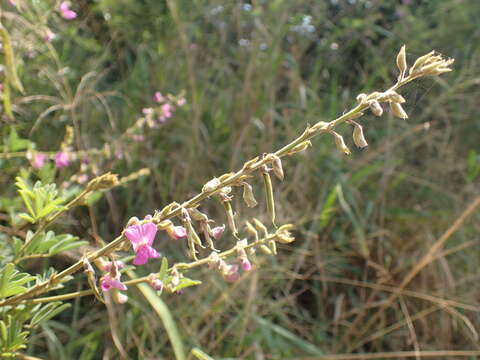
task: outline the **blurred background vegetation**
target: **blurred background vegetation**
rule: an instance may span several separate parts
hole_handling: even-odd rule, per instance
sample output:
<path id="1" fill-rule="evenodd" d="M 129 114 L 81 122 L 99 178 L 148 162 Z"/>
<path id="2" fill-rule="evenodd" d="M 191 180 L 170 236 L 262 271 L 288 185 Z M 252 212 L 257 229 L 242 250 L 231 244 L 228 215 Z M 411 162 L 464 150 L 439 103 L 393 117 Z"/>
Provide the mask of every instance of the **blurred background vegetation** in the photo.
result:
<path id="1" fill-rule="evenodd" d="M 124 159 L 99 162 L 99 172 L 112 171 L 124 176 L 146 166 L 152 173 L 111 192 L 94 206 L 77 208 L 59 225 L 95 245 L 92 234 L 110 242 L 132 215 L 142 217 L 173 201 L 182 201 L 197 193 L 211 177 L 239 168 L 246 159 L 280 147 L 301 133 L 308 123 L 331 120 L 352 106 L 358 93 L 388 88 L 396 78 L 395 57 L 401 45 L 406 44 L 409 62 L 433 49 L 456 59 L 454 73 L 415 82 L 403 89 L 409 120 L 402 121 L 388 114 L 378 119 L 369 114 L 362 120 L 370 146 L 366 151 L 355 150 L 349 158 L 336 151 L 330 137 L 317 138 L 307 153 L 285 160 L 286 181 L 275 186 L 279 223 L 296 223 L 296 242 L 281 247 L 278 257 L 257 256 L 254 270 L 231 285 L 206 268 L 189 272 L 193 278 L 203 280 L 203 285 L 185 290 L 181 295 L 163 294 L 187 350 L 196 346 L 214 358 L 265 359 L 314 358 L 333 353 L 427 350 L 479 350 L 478 339 L 480 301 L 479 278 L 479 213 L 474 214 L 450 237 L 441 256 L 411 281 L 408 291 L 385 309 L 376 323 L 367 330 L 364 325 L 435 242 L 479 194 L 480 160 L 478 106 L 480 28 L 478 24 L 479 0 L 391 0 L 262 0 L 243 1 L 195 0 L 79 0 L 71 3 L 79 18 L 68 22 L 56 15 L 54 1 L 18 0 L 19 9 L 1 0 L 2 21 L 12 36 L 26 96 L 16 93 L 13 98 L 15 121 L 2 119 L 1 136 L 8 140 L 13 130 L 43 151 L 57 151 L 67 125 L 74 125 L 77 151 L 112 143 L 140 116 L 143 108 L 151 106 L 153 92 L 178 94 L 185 90 L 187 102 L 166 124 L 145 131 L 145 141 L 129 143 Z M 163 325 L 143 296 L 132 287 L 128 304 L 106 307 L 90 297 L 74 300 L 73 307 L 36 330 L 27 352 L 46 359 L 171 359 L 175 357 Z M 18 169 L 31 171 L 23 158 L 1 162 L 2 214 L 19 205 L 8 201 Z M 180 244 L 157 239 L 157 248 L 173 262 L 186 260 Z M 240 222 L 262 214 L 262 208 L 243 209 L 239 199 L 236 208 Z M 68 259 L 58 258 L 28 264 L 29 271 L 67 263 Z M 212 201 L 205 209 L 220 223 L 226 222 L 224 213 Z M 79 166 L 51 175 L 59 185 L 69 178 Z M 41 39 L 47 27 L 58 35 L 50 44 Z M 157 271 L 157 262 L 139 272 Z M 219 247 L 226 248 L 232 243 L 225 237 Z M 79 290 L 80 280 L 69 289 Z"/>

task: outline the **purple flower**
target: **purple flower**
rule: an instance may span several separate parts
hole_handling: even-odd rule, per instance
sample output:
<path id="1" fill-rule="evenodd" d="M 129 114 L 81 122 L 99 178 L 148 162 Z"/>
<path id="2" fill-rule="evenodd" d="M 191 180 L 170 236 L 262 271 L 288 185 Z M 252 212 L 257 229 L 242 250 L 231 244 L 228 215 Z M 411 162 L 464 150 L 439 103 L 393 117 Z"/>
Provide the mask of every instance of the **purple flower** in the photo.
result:
<path id="1" fill-rule="evenodd" d="M 171 239 L 176 240 L 178 240 L 187 236 L 187 234 L 186 229 L 182 226 L 174 226 L 172 223 L 172 226 L 167 227 L 167 229 L 166 230 Z"/>
<path id="2" fill-rule="evenodd" d="M 158 119 L 160 122 L 164 122 L 168 119 L 172 117 L 173 113 L 171 112 L 174 110 L 172 105 L 171 105 L 167 103 L 165 104 L 163 104 L 160 109 L 161 111 L 161 113 Z"/>
<path id="3" fill-rule="evenodd" d="M 56 38 L 56 34 L 54 33 L 49 29 L 47 29 L 44 34 L 43 38 L 46 42 L 50 42 L 54 40 Z"/>
<path id="4" fill-rule="evenodd" d="M 233 282 L 237 281 L 240 277 L 238 264 L 229 264 L 223 269 L 223 273 L 224 279 L 228 282 Z"/>
<path id="5" fill-rule="evenodd" d="M 159 91 L 155 92 L 153 96 L 153 100 L 158 103 L 160 103 L 164 101 L 165 99 L 163 95 L 159 92 L 157 92 Z"/>
<path id="6" fill-rule="evenodd" d="M 103 292 L 109 291 L 112 287 L 123 291 L 127 290 L 127 288 L 119 279 L 119 272 L 116 278 L 111 276 L 111 274 L 107 274 L 102 277 L 100 281 L 101 283 L 101 288 Z"/>
<path id="7" fill-rule="evenodd" d="M 220 238 L 223 233 L 225 229 L 225 225 L 221 226 L 219 226 L 212 229 L 212 235 L 217 241 Z"/>
<path id="8" fill-rule="evenodd" d="M 152 245 L 157 232 L 157 226 L 153 223 L 145 223 L 145 224 L 129 226 L 125 231 L 125 235 L 130 241 L 136 254 L 136 256 L 132 263 L 135 265 L 141 265 L 147 263 L 149 258 L 157 258 L 161 255 L 150 245 Z"/>
<path id="9" fill-rule="evenodd" d="M 154 290 L 158 291 L 162 291 L 164 286 L 163 282 L 158 278 L 156 274 L 150 274 L 148 278 L 148 281 Z"/>
<path id="10" fill-rule="evenodd" d="M 56 153 L 55 158 L 55 164 L 58 169 L 63 168 L 69 166 L 69 158 L 68 153 L 64 151 L 59 151 L 61 152 Z"/>
<path id="11" fill-rule="evenodd" d="M 39 169 L 43 167 L 46 159 L 48 157 L 44 154 L 40 153 L 35 153 L 31 162 L 32 167 L 36 169 Z"/>
<path id="12" fill-rule="evenodd" d="M 60 13 L 63 18 L 67 20 L 71 20 L 77 17 L 77 13 L 70 9 L 70 3 L 67 1 L 63 1 L 60 5 Z"/>
<path id="13" fill-rule="evenodd" d="M 240 260 L 241 266 L 244 272 L 245 271 L 250 271 L 252 269 L 252 265 L 247 257 L 242 257 Z"/>

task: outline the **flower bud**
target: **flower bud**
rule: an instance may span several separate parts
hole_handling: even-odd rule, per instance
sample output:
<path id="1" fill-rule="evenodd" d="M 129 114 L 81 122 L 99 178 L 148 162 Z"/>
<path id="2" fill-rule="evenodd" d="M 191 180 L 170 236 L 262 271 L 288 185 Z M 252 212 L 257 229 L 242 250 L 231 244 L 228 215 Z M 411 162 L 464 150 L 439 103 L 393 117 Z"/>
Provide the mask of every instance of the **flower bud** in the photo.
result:
<path id="1" fill-rule="evenodd" d="M 187 236 L 187 233 L 186 229 L 182 226 L 176 226 L 172 224 L 166 228 L 167 233 L 171 239 L 176 240 L 182 239 L 183 238 Z"/>
<path id="2" fill-rule="evenodd" d="M 248 207 L 255 207 L 257 204 L 257 202 L 254 196 L 252 186 L 249 184 L 245 182 L 243 184 L 243 198 Z"/>
<path id="3" fill-rule="evenodd" d="M 210 192 L 214 190 L 220 184 L 220 180 L 217 178 L 213 178 L 213 179 L 207 182 L 202 188 L 202 192 Z"/>
<path id="4" fill-rule="evenodd" d="M 211 235 L 212 235 L 214 239 L 218 240 L 222 235 L 225 229 L 225 225 L 221 225 L 223 226 L 218 226 L 212 229 L 211 231 Z"/>
<path id="5" fill-rule="evenodd" d="M 148 282 L 153 289 L 157 291 L 162 291 L 164 286 L 163 282 L 157 277 L 157 274 L 153 274 L 153 273 L 148 276 Z"/>
<path id="6" fill-rule="evenodd" d="M 331 133 L 334 135 L 335 139 L 335 143 L 337 147 L 337 149 L 341 151 L 347 155 L 349 155 L 352 153 L 346 145 L 342 136 L 337 133 L 333 131 Z"/>
<path id="7" fill-rule="evenodd" d="M 386 95 L 386 100 L 397 103 L 405 103 L 405 99 L 401 95 L 394 91 L 388 91 Z"/>
<path id="8" fill-rule="evenodd" d="M 276 155 L 272 155 L 272 168 L 275 175 L 276 175 L 279 180 L 283 180 L 284 178 L 284 173 L 281 158 Z"/>
<path id="9" fill-rule="evenodd" d="M 296 153 L 301 152 L 312 146 L 310 139 L 305 141 L 297 145 L 291 149 L 288 153 L 288 155 L 292 155 Z"/>
<path id="10" fill-rule="evenodd" d="M 406 54 L 406 47 L 407 46 L 403 45 L 400 50 L 397 56 L 396 60 L 397 66 L 400 72 L 399 76 L 399 80 L 403 79 L 407 69 Z"/>
<path id="11" fill-rule="evenodd" d="M 355 122 L 353 122 L 354 127 L 353 136 L 354 143 L 360 148 L 363 148 L 368 146 L 368 144 L 364 136 L 363 131 L 363 127 L 359 124 Z"/>
<path id="12" fill-rule="evenodd" d="M 124 294 L 119 291 L 113 291 L 112 296 L 114 302 L 118 304 L 125 304 L 128 300 L 128 296 Z"/>
<path id="13" fill-rule="evenodd" d="M 240 259 L 241 266 L 243 271 L 250 271 L 252 269 L 252 265 L 247 257 L 245 256 Z"/>
<path id="14" fill-rule="evenodd" d="M 379 102 L 376 100 L 369 100 L 368 103 L 370 109 L 375 116 L 381 116 L 383 113 L 383 109 Z"/>
<path id="15" fill-rule="evenodd" d="M 361 104 L 365 102 L 367 98 L 367 94 L 363 93 L 362 93 L 358 95 L 357 94 L 356 100 Z"/>
<path id="16" fill-rule="evenodd" d="M 394 102 L 390 103 L 390 108 L 392 112 L 393 115 L 402 119 L 407 119 L 408 117 L 408 115 L 407 114 L 399 103 L 395 103 Z"/>

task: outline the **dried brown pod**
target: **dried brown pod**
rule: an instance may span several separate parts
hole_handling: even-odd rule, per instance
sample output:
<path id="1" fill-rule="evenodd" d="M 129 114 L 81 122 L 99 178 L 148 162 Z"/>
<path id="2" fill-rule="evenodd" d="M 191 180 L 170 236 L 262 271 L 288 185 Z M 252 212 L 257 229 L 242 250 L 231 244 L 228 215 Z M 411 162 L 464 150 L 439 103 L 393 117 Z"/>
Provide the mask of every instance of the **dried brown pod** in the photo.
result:
<path id="1" fill-rule="evenodd" d="M 393 115 L 402 119 L 407 119 L 408 117 L 407 113 L 404 110 L 402 106 L 398 103 L 391 102 L 390 104 L 390 108 L 391 110 Z"/>
<path id="2" fill-rule="evenodd" d="M 353 135 L 354 144 L 360 148 L 363 148 L 368 146 L 368 144 L 364 136 L 363 129 L 361 125 L 357 123 L 352 121 L 352 123 L 354 126 Z"/>
<path id="3" fill-rule="evenodd" d="M 258 204 L 254 196 L 252 186 L 249 184 L 245 182 L 243 184 L 243 198 L 245 202 L 248 207 L 254 207 Z"/>
<path id="4" fill-rule="evenodd" d="M 396 60 L 397 66 L 400 72 L 398 79 L 400 82 L 404 77 L 407 69 L 406 54 L 406 47 L 407 46 L 403 45 L 400 50 L 397 56 Z"/>

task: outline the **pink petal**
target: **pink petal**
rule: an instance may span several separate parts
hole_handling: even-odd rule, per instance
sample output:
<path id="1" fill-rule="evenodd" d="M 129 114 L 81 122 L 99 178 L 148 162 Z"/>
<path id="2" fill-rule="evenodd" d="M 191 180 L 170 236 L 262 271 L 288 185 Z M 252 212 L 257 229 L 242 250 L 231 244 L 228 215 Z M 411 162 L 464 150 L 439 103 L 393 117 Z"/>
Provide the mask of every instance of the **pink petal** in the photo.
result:
<path id="1" fill-rule="evenodd" d="M 136 256 L 132 263 L 135 265 L 141 265 L 146 264 L 149 258 L 149 252 L 147 246 L 143 246 L 136 252 Z"/>
<path id="2" fill-rule="evenodd" d="M 153 248 L 153 247 L 147 246 L 149 259 L 150 258 L 157 258 L 161 256 L 162 255 Z"/>
<path id="3" fill-rule="evenodd" d="M 137 247 L 139 246 L 142 241 L 141 226 L 139 225 L 132 225 L 127 228 L 124 233 L 128 240 L 130 240 L 135 252 L 137 251 Z"/>
<path id="4" fill-rule="evenodd" d="M 152 245 L 156 235 L 157 231 L 157 226 L 153 223 L 149 222 L 151 223 L 148 223 L 141 225 L 144 238 L 148 239 L 147 245 Z"/>

